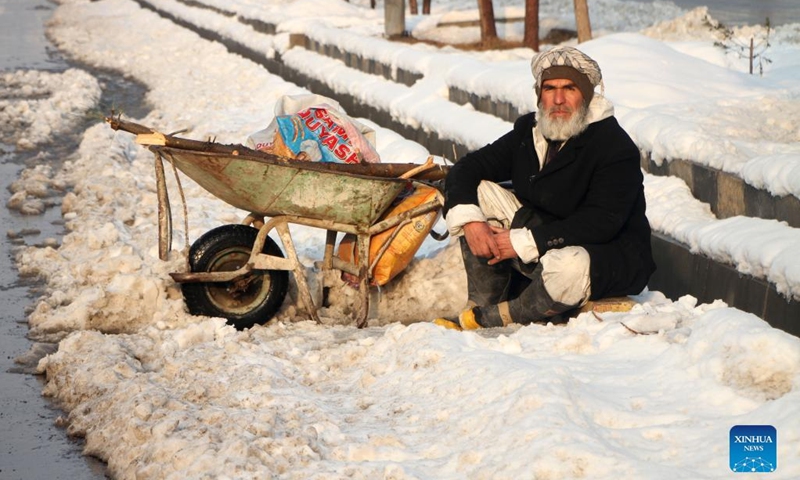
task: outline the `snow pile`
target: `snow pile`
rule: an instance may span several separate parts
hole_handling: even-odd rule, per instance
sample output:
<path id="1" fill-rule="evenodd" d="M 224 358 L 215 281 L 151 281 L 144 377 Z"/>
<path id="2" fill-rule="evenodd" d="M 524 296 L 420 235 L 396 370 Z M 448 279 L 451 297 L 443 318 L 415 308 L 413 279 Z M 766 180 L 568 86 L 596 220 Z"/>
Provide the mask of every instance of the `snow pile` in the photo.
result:
<path id="1" fill-rule="evenodd" d="M 52 140 L 53 136 L 72 130 L 82 123 L 99 102 L 101 90 L 97 79 L 83 70 L 70 69 L 60 73 L 30 70 L 0 74 L 0 141 L 10 143 L 20 150 L 32 150 Z M 38 153 L 34 160 L 42 163 L 23 172 L 20 178 L 11 184 L 12 195 L 5 206 L 26 215 L 41 214 L 47 208 L 57 204 L 52 197 L 63 194 L 65 187 L 64 183 L 46 162 L 51 158 L 51 152 L 44 150 Z"/>
<path id="2" fill-rule="evenodd" d="M 16 210 L 25 215 L 35 215 L 42 214 L 47 208 L 57 205 L 57 201 L 53 197 L 64 193 L 66 186 L 60 178 L 56 177 L 51 167 L 45 163 L 25 170 L 21 173 L 20 178 L 10 185 L 10 189 L 13 194 L 6 203 L 6 207 L 12 210 Z M 40 153 L 36 158 L 45 161 L 49 155 Z"/>
<path id="3" fill-rule="evenodd" d="M 172 311 L 183 309 L 179 294 L 166 285 L 167 265 L 152 260 L 157 258 L 157 229 L 153 219 L 157 218 L 152 165 L 134 163 L 130 156 L 140 149 L 130 145 L 127 150 L 114 144 L 112 131 L 106 125 L 100 124 L 87 131 L 77 159 L 66 163 L 64 172 L 72 190 L 64 199 L 62 208 L 70 233 L 65 236 L 59 249 L 25 249 L 19 256 L 20 274 L 46 277 L 51 291 L 36 307 L 29 319 L 32 337 L 52 340 L 54 335 L 58 338 L 66 331 L 81 329 L 99 329 L 112 332 L 129 332 L 165 317 L 169 319 Z M 87 158 L 94 158 L 99 161 L 81 169 Z"/>
<path id="4" fill-rule="evenodd" d="M 60 73 L 31 70 L 0 74 L 0 141 L 14 143 L 18 149 L 32 149 L 48 140 L 51 136 L 73 129 L 99 101 L 101 92 L 97 79 L 85 71 L 77 69 L 70 69 Z"/>
<path id="5" fill-rule="evenodd" d="M 479 478 L 523 478 L 534 473 L 539 478 L 669 478 L 674 464 L 701 477 L 727 469 L 725 456 L 696 445 L 719 446 L 733 423 L 744 419 L 780 425 L 784 474 L 800 471 L 789 460 L 793 436 L 800 424 L 796 411 L 800 381 L 800 340 L 775 330 L 753 316 L 720 305 L 698 306 L 688 297 L 676 303 L 653 301 L 627 315 L 606 314 L 603 321 L 585 313 L 565 327 L 535 325 L 483 335 L 447 331 L 426 323 L 361 330 L 303 322 L 237 332 L 215 319 L 173 330 L 150 328 L 134 335 L 105 335 L 95 332 L 78 332 L 62 342 L 59 351 L 40 363 L 49 380 L 45 393 L 56 397 L 70 411 L 68 432 L 87 437 L 86 453 L 108 459 L 111 473 L 120 478 L 222 477 L 227 478 Z M 623 321 L 652 332 L 669 323 L 677 327 L 649 335 L 634 335 Z"/>
<path id="6" fill-rule="evenodd" d="M 650 37 L 664 41 L 688 41 L 688 40 L 717 42 L 723 40 L 720 24 L 708 14 L 708 7 L 698 7 L 677 18 L 660 22 L 642 30 L 641 33 Z"/>

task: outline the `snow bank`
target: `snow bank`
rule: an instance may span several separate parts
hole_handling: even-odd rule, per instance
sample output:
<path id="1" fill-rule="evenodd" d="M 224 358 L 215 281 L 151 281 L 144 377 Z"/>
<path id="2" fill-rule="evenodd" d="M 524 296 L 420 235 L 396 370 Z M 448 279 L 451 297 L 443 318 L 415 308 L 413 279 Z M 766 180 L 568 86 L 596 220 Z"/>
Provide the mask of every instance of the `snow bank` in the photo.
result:
<path id="1" fill-rule="evenodd" d="M 673 478 L 675 465 L 704 479 L 726 470 L 727 457 L 717 452 L 732 424 L 759 422 L 778 425 L 782 436 L 781 479 L 800 472 L 790 453 L 800 422 L 795 412 L 800 382 L 800 340 L 769 327 L 753 316 L 720 305 L 698 306 L 688 297 L 676 303 L 651 302 L 626 315 L 606 314 L 602 320 L 585 313 L 564 327 L 535 325 L 478 334 L 447 331 L 427 323 L 360 330 L 347 326 L 321 326 L 310 322 L 280 323 L 239 333 L 215 319 L 172 330 L 147 328 L 132 336 L 79 332 L 62 341 L 59 350 L 38 365 L 49 381 L 45 393 L 66 405 L 70 433 L 87 437 L 86 453 L 108 459 L 111 472 L 120 478 L 184 478 L 188 477 L 277 478 L 523 478 L 533 473 L 539 478 Z M 670 323 L 676 327 L 647 335 L 635 335 L 624 322 L 634 323 L 642 330 Z"/>

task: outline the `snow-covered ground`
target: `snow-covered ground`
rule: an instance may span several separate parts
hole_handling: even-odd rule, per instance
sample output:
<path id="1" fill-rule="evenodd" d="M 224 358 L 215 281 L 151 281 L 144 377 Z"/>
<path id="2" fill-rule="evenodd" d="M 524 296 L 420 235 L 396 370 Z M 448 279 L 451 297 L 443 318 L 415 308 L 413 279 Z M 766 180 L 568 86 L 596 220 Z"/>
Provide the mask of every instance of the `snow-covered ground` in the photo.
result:
<path id="1" fill-rule="evenodd" d="M 274 322 L 239 333 L 218 319 L 190 317 L 168 272 L 184 270 L 184 233 L 192 240 L 220 224 L 238 223 L 244 215 L 183 178 L 188 204 L 188 233 L 176 217 L 176 241 L 169 262 L 158 261 L 156 197 L 152 154 L 100 122 L 86 131 L 80 149 L 61 172 L 32 170 L 18 184 L 15 209 L 35 205 L 49 189 L 71 187 L 61 205 L 69 231 L 59 248 L 26 248 L 18 257 L 20 272 L 44 277 L 48 290 L 29 318 L 33 338 L 61 341 L 58 352 L 43 359 L 38 368 L 48 376 L 45 393 L 57 399 L 69 413 L 64 422 L 70 432 L 86 437 L 86 453 L 106 460 L 113 475 L 124 478 L 729 478 L 728 433 L 734 425 L 774 425 L 778 433 L 777 470 L 766 478 L 800 478 L 800 340 L 720 302 L 699 306 L 693 298 L 669 299 L 657 292 L 642 292 L 639 305 L 627 314 L 582 315 L 565 326 L 535 325 L 472 333 L 447 332 L 426 322 L 437 315 L 458 311 L 466 301 L 465 278 L 456 245 L 428 240 L 406 272 L 381 290 L 378 312 L 367 329 L 355 329 L 347 314 L 353 295 L 345 286 L 334 291 L 332 307 L 321 311 L 322 326 L 309 321 L 293 289 Z M 580 46 L 603 67 L 606 95 L 617 105 L 617 116 L 638 144 L 661 159 L 687 158 L 729 171 L 776 194 L 800 194 L 800 24 L 786 25 L 771 32 L 763 76 L 747 74 L 747 61 L 714 45 L 719 33 L 705 24 L 702 11 L 685 12 L 662 2 L 637 6 L 607 0 L 589 3 L 597 38 Z M 368 103 L 387 106 L 397 119 L 480 146 L 509 129 L 511 124 L 445 101 L 447 81 L 533 108 L 528 50 L 473 53 L 396 44 L 381 40 L 382 10 L 366 9 L 367 1 L 312 0 L 203 0 L 208 4 L 281 25 L 278 35 L 259 34 L 233 19 L 168 0 L 151 3 L 266 52 L 280 51 L 285 62 L 312 75 L 322 75 Z M 237 144 L 270 122 L 278 98 L 306 91 L 126 0 L 62 0 L 48 31 L 60 49 L 91 65 L 117 69 L 147 85 L 151 114 L 137 121 L 166 132 L 186 129 L 185 136 Z M 648 215 L 654 228 L 754 275 L 765 277 L 790 298 L 800 299 L 800 232 L 776 221 L 742 218 L 719 220 L 676 179 L 646 176 Z M 31 149 L 97 101 L 97 81 L 83 71 L 58 74 L 17 72 L 0 77 L 5 88 L 42 89 L 42 99 L 3 102 L 0 114 L 22 120 L 4 142 Z M 300 32 L 332 42 L 353 42 L 370 55 L 423 70 L 425 78 L 412 87 L 402 87 L 301 50 L 286 50 L 289 32 Z M 433 1 L 433 16 L 409 18 L 415 36 L 444 39 L 454 34 L 435 30 L 435 18 L 474 15 L 473 1 Z M 383 161 L 421 162 L 430 154 L 424 148 L 372 123 Z M 309 267 L 323 255 L 324 231 L 292 226 L 301 258 Z M 572 1 L 542 1 L 542 26 L 568 26 Z M 763 34 L 758 27 L 734 30 L 741 39 Z"/>

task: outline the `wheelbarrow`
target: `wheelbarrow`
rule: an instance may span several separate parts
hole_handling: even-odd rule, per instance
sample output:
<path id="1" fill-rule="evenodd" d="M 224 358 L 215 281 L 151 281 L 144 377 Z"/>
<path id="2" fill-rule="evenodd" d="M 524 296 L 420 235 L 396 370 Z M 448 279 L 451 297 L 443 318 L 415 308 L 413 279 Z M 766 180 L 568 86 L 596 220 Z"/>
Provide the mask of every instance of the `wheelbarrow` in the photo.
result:
<path id="1" fill-rule="evenodd" d="M 337 270 L 352 275 L 358 286 L 360 306 L 355 309 L 358 328 L 366 326 L 369 309 L 369 290 L 375 265 L 400 229 L 416 217 L 441 210 L 442 204 L 438 197 L 396 215 L 383 215 L 410 182 L 424 182 L 430 186 L 443 179 L 448 168 L 429 161 L 425 164 L 342 164 L 295 161 L 245 147 L 192 140 L 165 134 L 112 116 L 105 119 L 114 129 L 136 134 L 138 141 L 154 153 L 159 211 L 159 257 L 166 260 L 172 244 L 172 221 L 164 167 L 164 159 L 219 199 L 248 213 L 240 224 L 224 225 L 208 231 L 192 244 L 188 257 L 189 272 L 170 273 L 174 281 L 181 284 L 184 299 L 191 314 L 222 317 L 239 329 L 265 323 L 273 317 L 284 301 L 288 287 L 288 272 L 293 273 L 300 300 L 311 318 L 319 322 L 318 310 L 310 292 L 304 266 L 299 261 L 288 224 L 298 224 L 327 230 L 321 276 L 324 282 L 326 270 Z M 356 235 L 357 256 L 351 262 L 333 255 L 338 232 Z M 370 257 L 370 242 L 374 235 L 391 230 L 376 256 Z M 286 253 L 268 236 L 274 229 Z"/>

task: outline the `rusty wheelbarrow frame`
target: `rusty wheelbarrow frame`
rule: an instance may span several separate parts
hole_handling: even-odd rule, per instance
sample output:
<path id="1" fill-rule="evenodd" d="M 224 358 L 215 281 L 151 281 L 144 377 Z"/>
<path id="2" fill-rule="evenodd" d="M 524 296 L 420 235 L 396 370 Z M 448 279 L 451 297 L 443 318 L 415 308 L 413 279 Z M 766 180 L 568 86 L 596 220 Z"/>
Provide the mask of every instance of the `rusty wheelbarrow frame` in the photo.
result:
<path id="1" fill-rule="evenodd" d="M 447 172 L 446 167 L 432 164 L 364 164 L 360 165 L 328 164 L 293 161 L 238 145 L 224 145 L 211 142 L 201 142 L 159 133 L 147 127 L 113 118 L 106 118 L 113 128 L 137 134 L 137 143 L 145 145 L 154 153 L 159 211 L 159 257 L 166 259 L 172 243 L 172 218 L 164 168 L 164 159 L 215 196 L 235 207 L 249 213 L 240 224 L 254 226 L 258 232 L 246 263 L 237 269 L 230 271 L 171 273 L 171 277 L 178 283 L 214 283 L 237 282 L 254 272 L 276 270 L 293 272 L 300 299 L 311 318 L 319 323 L 319 314 L 309 289 L 304 266 L 300 261 L 288 225 L 296 224 L 327 230 L 321 276 L 324 282 L 326 271 L 337 270 L 351 274 L 357 278 L 360 303 L 356 320 L 359 327 L 366 326 L 369 309 L 369 288 L 375 266 L 401 228 L 417 217 L 441 209 L 441 198 L 437 198 L 396 215 L 380 218 L 414 177 L 419 180 L 441 180 Z M 357 256 L 353 262 L 345 261 L 333 255 L 338 232 L 356 235 Z M 286 253 L 285 257 L 263 253 L 269 232 L 276 231 Z M 391 229 L 391 233 L 370 263 L 370 242 L 373 236 Z"/>

